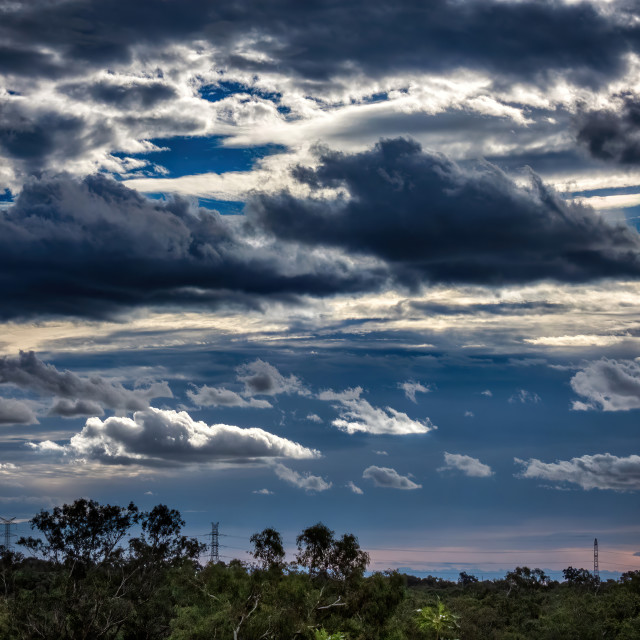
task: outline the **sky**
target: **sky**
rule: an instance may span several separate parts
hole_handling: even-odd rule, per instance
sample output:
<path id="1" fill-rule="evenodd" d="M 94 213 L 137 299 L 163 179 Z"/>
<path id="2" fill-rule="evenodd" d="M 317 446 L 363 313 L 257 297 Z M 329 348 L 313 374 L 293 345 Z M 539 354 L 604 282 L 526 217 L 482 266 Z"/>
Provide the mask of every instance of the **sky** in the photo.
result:
<path id="1" fill-rule="evenodd" d="M 632 0 L 395 0 L 233 1 L 185 0 L 0 0 L 0 514 L 19 521 L 12 533 L 24 535 L 35 512 L 85 497 L 112 504 L 168 505 L 182 512 L 189 535 L 203 536 L 219 521 L 222 559 L 248 559 L 249 535 L 270 526 L 282 532 L 291 560 L 299 531 L 321 520 L 339 535 L 350 531 L 371 555 L 371 570 L 397 569 L 456 578 L 460 571 L 496 577 L 521 564 L 560 574 L 566 566 L 593 568 L 593 538 L 599 541 L 602 577 L 640 568 L 640 320 L 640 12 Z"/>

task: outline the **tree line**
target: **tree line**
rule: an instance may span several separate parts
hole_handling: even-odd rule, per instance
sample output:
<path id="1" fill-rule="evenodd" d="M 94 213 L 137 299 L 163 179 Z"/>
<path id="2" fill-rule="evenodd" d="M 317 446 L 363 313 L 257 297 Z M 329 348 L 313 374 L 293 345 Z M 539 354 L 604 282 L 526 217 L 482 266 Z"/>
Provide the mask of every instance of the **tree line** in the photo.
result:
<path id="1" fill-rule="evenodd" d="M 179 512 L 162 504 L 143 512 L 132 503 L 124 508 L 81 499 L 35 515 L 30 526 L 39 534 L 17 540 L 27 555 L 0 547 L 0 640 L 44 639 L 59 640 L 162 640 L 408 640 L 429 639 L 504 640 L 584 640 L 608 638 L 623 640 L 640 639 L 640 571 L 627 572 L 617 581 L 601 582 L 585 569 L 565 568 L 563 582 L 553 581 L 540 568 L 518 567 L 499 580 L 483 581 L 463 571 L 455 582 L 429 576 L 422 579 L 392 571 L 365 573 L 370 559 L 353 534 L 338 536 L 322 522 L 304 529 L 296 539 L 297 552 L 293 563 L 287 563 L 280 533 L 271 527 L 251 536 L 251 560 L 200 564 L 205 545 L 182 534 L 184 523 Z"/>

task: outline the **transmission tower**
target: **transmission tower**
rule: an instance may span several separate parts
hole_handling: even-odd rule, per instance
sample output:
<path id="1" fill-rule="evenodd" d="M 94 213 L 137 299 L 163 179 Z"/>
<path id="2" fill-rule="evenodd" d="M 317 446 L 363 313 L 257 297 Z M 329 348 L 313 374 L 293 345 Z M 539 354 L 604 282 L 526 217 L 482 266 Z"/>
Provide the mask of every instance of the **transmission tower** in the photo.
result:
<path id="1" fill-rule="evenodd" d="M 219 522 L 213 523 L 212 521 L 211 525 L 210 542 L 210 548 L 209 563 L 217 563 L 219 560 Z"/>
<path id="2" fill-rule="evenodd" d="M 4 527 L 4 534 L 3 545 L 6 551 L 9 551 L 11 548 L 11 538 L 14 536 L 11 532 L 11 527 L 15 525 L 14 521 L 16 518 L 14 517 L 9 519 L 0 517 L 0 523 L 2 523 Z"/>
<path id="3" fill-rule="evenodd" d="M 594 568 L 593 573 L 595 578 L 599 580 L 599 574 L 598 551 L 598 542 L 596 537 L 594 540 Z"/>

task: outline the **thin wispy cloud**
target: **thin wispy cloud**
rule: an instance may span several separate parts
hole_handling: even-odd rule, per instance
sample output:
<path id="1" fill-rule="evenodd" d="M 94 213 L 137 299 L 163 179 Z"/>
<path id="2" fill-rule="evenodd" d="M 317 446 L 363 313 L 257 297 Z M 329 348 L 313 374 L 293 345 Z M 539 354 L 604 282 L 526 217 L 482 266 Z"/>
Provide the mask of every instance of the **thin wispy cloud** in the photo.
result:
<path id="1" fill-rule="evenodd" d="M 405 393 L 406 397 L 412 401 L 412 402 L 417 403 L 416 397 L 416 393 L 428 393 L 433 390 L 428 386 L 426 386 L 419 382 L 415 381 L 406 381 L 398 385 Z"/>
<path id="2" fill-rule="evenodd" d="M 404 435 L 413 434 L 425 434 L 436 428 L 428 418 L 421 420 L 413 420 L 406 414 L 389 407 L 383 409 L 374 407 L 367 401 L 360 397 L 363 391 L 359 386 L 342 392 L 324 391 L 317 395 L 319 399 L 334 403 L 334 407 L 340 412 L 340 417 L 331 422 L 335 427 L 350 434 L 361 432 L 376 434 Z"/>

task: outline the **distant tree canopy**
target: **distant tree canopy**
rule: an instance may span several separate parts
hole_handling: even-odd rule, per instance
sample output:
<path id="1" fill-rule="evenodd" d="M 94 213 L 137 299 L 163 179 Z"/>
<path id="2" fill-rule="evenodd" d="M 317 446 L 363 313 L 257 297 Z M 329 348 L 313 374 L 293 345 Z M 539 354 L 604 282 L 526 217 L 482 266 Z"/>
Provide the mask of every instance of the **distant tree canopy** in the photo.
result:
<path id="1" fill-rule="evenodd" d="M 122 508 L 83 499 L 38 514 L 30 522 L 37 534 L 18 540 L 34 557 L 0 548 L 0 640 L 212 640 L 415 640 L 455 638 L 467 640 L 602 640 L 637 640 L 640 636 L 640 571 L 625 572 L 619 581 L 599 582 L 588 570 L 570 567 L 564 570 L 564 583 L 554 582 L 541 569 L 519 566 L 500 580 L 483 581 L 463 571 L 456 583 L 431 576 L 422 579 L 393 572 L 365 574 L 369 558 L 352 533 L 339 536 L 321 522 L 304 529 L 298 537 L 295 562 L 287 564 L 281 533 L 269 527 L 250 537 L 254 565 L 236 560 L 200 565 L 199 558 L 205 547 L 182 533 L 184 523 L 179 512 L 162 504 L 143 512 L 132 503 Z"/>
<path id="2" fill-rule="evenodd" d="M 266 570 L 273 569 L 282 569 L 284 565 L 285 552 L 281 536 L 279 532 L 272 528 L 265 528 L 262 532 L 253 534 L 249 539 L 254 548 L 252 553 L 255 559 L 261 564 L 262 568 Z"/>
<path id="3" fill-rule="evenodd" d="M 320 522 L 302 531 L 296 539 L 298 551 L 296 558 L 297 563 L 307 569 L 312 576 L 329 576 L 343 580 L 361 576 L 364 572 L 369 563 L 369 555 L 360 549 L 357 538 L 351 534 L 344 534 L 338 541 L 334 537 L 334 532 Z"/>

